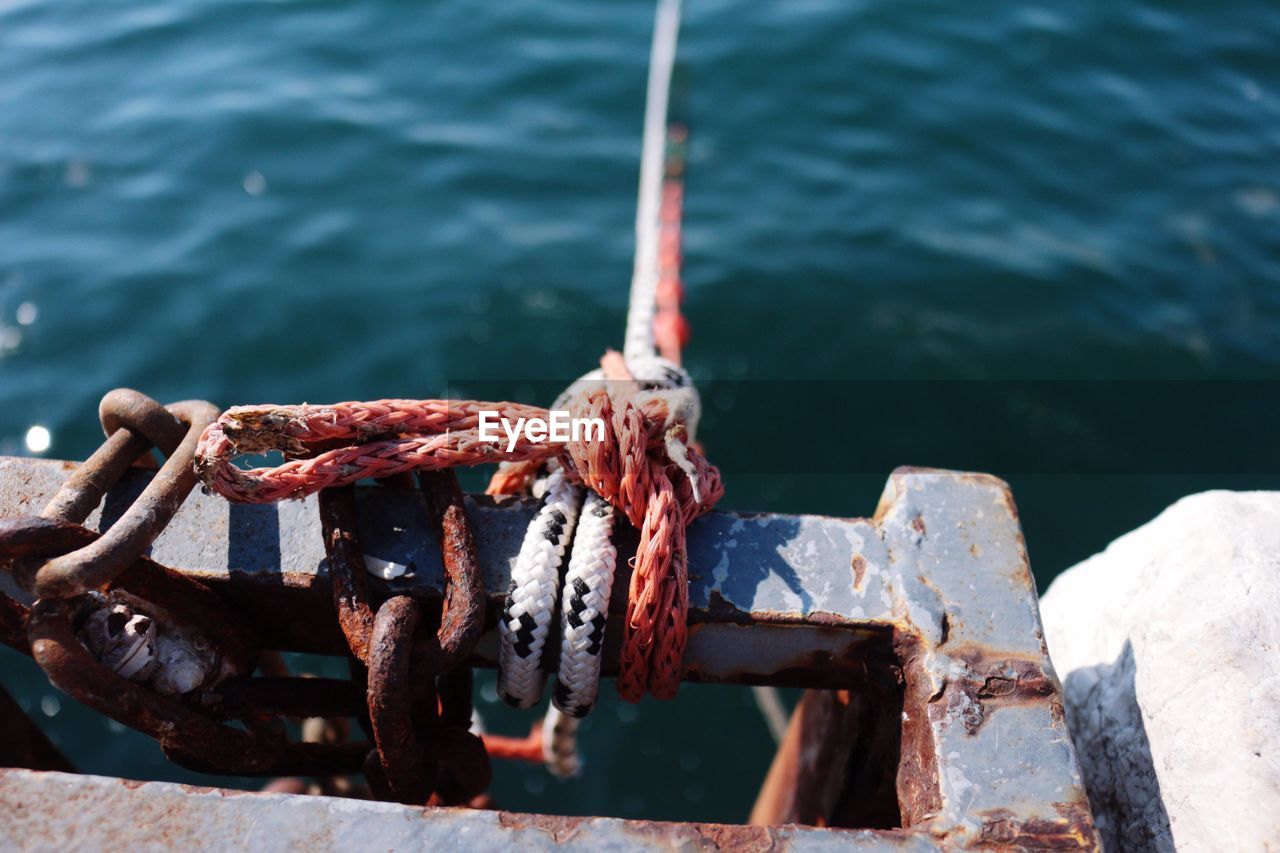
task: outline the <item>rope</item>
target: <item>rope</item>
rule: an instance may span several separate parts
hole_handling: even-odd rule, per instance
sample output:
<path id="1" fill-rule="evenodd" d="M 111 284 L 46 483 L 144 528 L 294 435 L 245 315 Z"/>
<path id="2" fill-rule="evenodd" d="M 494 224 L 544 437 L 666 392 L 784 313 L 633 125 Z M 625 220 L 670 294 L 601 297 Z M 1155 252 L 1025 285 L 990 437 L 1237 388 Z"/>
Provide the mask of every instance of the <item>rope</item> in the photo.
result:
<path id="1" fill-rule="evenodd" d="M 651 388 L 637 380 L 605 380 L 579 389 L 567 407 L 572 417 L 597 417 L 606 425 L 604 441 L 579 440 L 566 443 L 534 442 L 523 431 L 511 447 L 479 440 L 479 411 L 494 409 L 513 422 L 518 417 L 549 417 L 546 409 L 518 404 L 436 400 L 394 400 L 329 405 L 245 406 L 229 409 L 201 435 L 195 466 L 209 488 L 234 501 L 260 503 L 301 497 L 329 487 L 351 484 L 365 478 L 493 462 L 540 463 L 556 458 L 568 479 L 587 485 L 642 532 L 630 584 L 620 661 L 619 692 L 627 701 L 638 701 L 647 690 L 662 699 L 677 693 L 687 632 L 687 568 L 685 527 L 710 509 L 724 492 L 718 471 L 690 443 L 698 412 L 696 391 L 687 386 Z M 279 450 L 292 458 L 275 468 L 240 469 L 232 462 L 238 455 Z M 672 371 L 684 381 L 680 368 L 664 364 L 662 372 Z"/>
<path id="2" fill-rule="evenodd" d="M 546 481 L 545 502 L 528 529 L 512 571 L 512 579 L 498 628 L 501 641 L 498 691 L 503 700 L 514 707 L 531 708 L 541 699 L 545 677 L 541 665 L 542 653 L 560 590 L 560 570 L 579 512 L 581 491 L 567 480 L 562 470 L 555 470 Z"/>
<path id="3" fill-rule="evenodd" d="M 780 745 L 784 739 L 789 723 L 788 713 L 777 688 L 756 685 L 751 688 L 756 704 L 775 743 Z"/>
<path id="4" fill-rule="evenodd" d="M 557 680 L 553 693 L 553 704 L 571 718 L 580 718 L 590 712 L 596 700 L 609 601 L 616 567 L 617 551 L 611 540 L 614 518 L 614 508 L 593 492 L 588 491 L 564 583 L 561 613 L 561 644 Z"/>
<path id="5" fill-rule="evenodd" d="M 686 373 L 679 369 L 680 351 L 689 338 L 688 326 L 679 310 L 684 291 L 680 282 L 680 233 L 685 132 L 683 127 L 667 128 L 668 101 L 680 19 L 680 0 L 660 0 L 656 13 L 647 92 L 636 225 L 636 251 L 623 357 L 615 360 L 586 380 L 640 377 L 655 387 L 679 388 L 692 385 Z M 616 549 L 611 541 L 614 509 L 593 491 L 588 490 L 582 518 L 562 591 L 560 659 L 552 704 L 570 718 L 581 718 L 591 711 L 598 693 L 600 663 L 616 561 Z M 697 428 L 697 394 L 685 419 L 691 433 Z M 576 726 L 567 729 L 563 748 L 576 750 Z M 678 448 L 671 446 L 668 455 L 692 476 Z M 555 404 L 557 409 L 572 396 L 573 387 Z M 660 351 L 664 359 L 655 359 L 655 348 Z M 643 689 L 631 684 L 624 691 Z"/>
<path id="6" fill-rule="evenodd" d="M 580 722 L 577 718 L 560 713 L 555 706 L 549 708 L 543 720 L 542 731 L 542 752 L 543 762 L 548 771 L 561 780 L 577 776 L 582 768 L 578 749 L 577 734 Z"/>
<path id="7" fill-rule="evenodd" d="M 655 297 L 654 336 L 659 353 L 667 360 L 679 364 L 682 350 L 691 337 L 690 326 L 680 311 L 685 292 L 681 280 L 681 246 L 683 195 L 683 179 L 688 130 L 682 125 L 672 125 L 668 130 L 668 144 L 660 214 L 659 269 Z"/>
<path id="8" fill-rule="evenodd" d="M 659 0 L 650 57 L 644 122 L 639 191 L 635 228 L 636 248 L 623 353 L 628 363 L 655 354 L 654 322 L 659 274 L 659 239 L 664 153 L 670 84 L 675 58 L 680 19 L 680 0 Z"/>
<path id="9" fill-rule="evenodd" d="M 565 577 L 561 654 L 554 703 L 569 716 L 588 713 L 598 692 L 599 660 L 617 552 L 610 541 L 614 508 L 642 531 L 630 583 L 617 689 L 625 700 L 638 701 L 647 690 L 660 698 L 672 698 L 678 690 L 687 631 L 688 589 L 685 526 L 712 507 L 723 492 L 718 472 L 692 445 L 700 410 L 697 394 L 678 361 L 689 330 L 679 310 L 682 293 L 679 275 L 684 130 L 667 127 L 668 100 L 680 20 L 680 0 L 658 0 L 650 59 L 636 221 L 636 248 L 623 354 L 607 353 L 600 368 L 572 385 L 555 406 L 577 417 L 601 418 L 608 426 L 604 442 L 536 443 L 522 433 L 509 448 L 479 440 L 479 411 L 496 409 L 505 419 L 548 418 L 548 410 L 512 403 L 392 400 L 324 406 L 265 406 L 232 408 L 204 432 L 197 453 L 197 470 L 210 488 L 234 501 L 271 502 L 375 477 L 493 462 L 501 463 L 488 489 L 493 494 L 525 491 L 543 470 L 555 469 L 546 482 L 547 499 L 525 535 L 499 628 L 502 639 L 500 693 L 521 708 L 533 705 L 543 692 L 542 653 L 559 595 L 558 576 L 581 505 L 579 481 L 589 490 L 584 531 Z M 243 470 L 232 464 L 237 455 L 282 450 L 289 460 L 276 468 Z"/>
<path id="10" fill-rule="evenodd" d="M 613 577 L 616 566 L 616 548 L 612 545 L 613 508 L 593 491 L 587 490 L 589 509 L 577 533 L 561 593 L 561 642 L 558 672 L 553 701 L 560 710 L 573 717 L 584 717 L 591 709 L 598 693 L 600 662 Z M 679 411 L 693 433 L 701 410 L 690 377 L 680 366 L 652 356 L 637 362 L 644 378 L 640 386 L 647 390 L 666 389 L 673 399 L 685 400 Z M 610 352 L 602 361 L 602 367 L 577 380 L 558 397 L 552 408 L 560 410 L 570 405 L 575 397 L 606 381 L 637 382 L 621 356 Z M 490 494 L 523 493 L 540 468 L 536 463 L 504 464 L 490 483 Z M 552 595 L 529 598 L 524 617 L 530 625 L 549 622 L 554 616 L 556 600 Z M 543 522 L 535 517 L 526 535 L 538 537 Z M 686 465 L 688 459 L 676 447 L 668 448 L 668 455 Z M 542 679 L 540 669 L 537 673 L 539 693 Z M 537 698 L 531 691 L 527 700 L 531 703 Z"/>

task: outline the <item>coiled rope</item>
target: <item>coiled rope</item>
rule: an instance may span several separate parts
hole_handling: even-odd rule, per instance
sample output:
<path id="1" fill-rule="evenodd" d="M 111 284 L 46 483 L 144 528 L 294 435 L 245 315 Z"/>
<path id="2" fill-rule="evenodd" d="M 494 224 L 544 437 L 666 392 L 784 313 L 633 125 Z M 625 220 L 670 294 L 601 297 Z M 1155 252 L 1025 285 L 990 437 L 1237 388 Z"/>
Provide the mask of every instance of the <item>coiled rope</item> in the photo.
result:
<path id="1" fill-rule="evenodd" d="M 393 400 L 329 405 L 245 406 L 231 408 L 203 433 L 196 454 L 196 470 L 211 489 L 234 501 L 262 503 L 306 496 L 321 489 L 352 484 L 365 478 L 494 462 L 558 462 L 569 479 L 588 486 L 642 531 L 630 586 L 618 685 L 623 698 L 637 702 L 646 690 L 663 699 L 677 692 L 687 628 L 687 563 L 684 527 L 713 506 L 723 492 L 719 472 L 689 443 L 690 415 L 697 415 L 690 388 L 646 388 L 642 382 L 609 380 L 577 392 L 568 409 L 575 418 L 597 418 L 606 426 L 604 440 L 560 443 L 535 442 L 522 432 L 510 448 L 481 440 L 478 434 L 479 411 L 493 410 L 514 421 L 518 417 L 548 418 L 548 410 L 520 404 L 438 400 Z M 232 461 L 242 454 L 282 451 L 289 459 L 275 468 L 240 469 Z"/>

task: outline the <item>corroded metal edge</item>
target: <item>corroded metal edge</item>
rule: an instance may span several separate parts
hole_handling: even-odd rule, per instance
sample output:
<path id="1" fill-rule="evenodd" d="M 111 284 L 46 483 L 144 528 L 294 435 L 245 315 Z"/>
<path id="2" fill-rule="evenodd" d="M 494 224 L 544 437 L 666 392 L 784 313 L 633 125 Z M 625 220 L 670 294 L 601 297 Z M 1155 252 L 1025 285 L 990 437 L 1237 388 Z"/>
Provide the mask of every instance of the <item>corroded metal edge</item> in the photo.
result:
<path id="1" fill-rule="evenodd" d="M 960 845 L 1097 850 L 1098 842 L 1075 754 L 1062 711 L 1061 687 L 1045 646 L 1035 588 L 1013 498 L 1006 483 L 988 475 L 904 468 L 891 475 L 875 519 L 882 530 L 905 620 L 897 625 L 896 642 L 906 681 L 899 790 L 905 825 L 922 828 Z"/>
<path id="2" fill-rule="evenodd" d="M 105 777 L 19 770 L 0 770 L 0 848 L 8 850 L 101 849 L 108 839 L 121 839 L 133 851 L 293 850 L 340 851 L 363 849 L 464 849 L 470 851 L 545 850 L 723 850 L 744 851 L 804 850 L 923 851 L 937 849 L 928 839 L 903 831 L 833 830 L 796 826 L 762 827 L 539 815 L 473 809 L 423 808 L 368 801 L 268 793 L 252 793 L 157 782 L 143 783 Z"/>

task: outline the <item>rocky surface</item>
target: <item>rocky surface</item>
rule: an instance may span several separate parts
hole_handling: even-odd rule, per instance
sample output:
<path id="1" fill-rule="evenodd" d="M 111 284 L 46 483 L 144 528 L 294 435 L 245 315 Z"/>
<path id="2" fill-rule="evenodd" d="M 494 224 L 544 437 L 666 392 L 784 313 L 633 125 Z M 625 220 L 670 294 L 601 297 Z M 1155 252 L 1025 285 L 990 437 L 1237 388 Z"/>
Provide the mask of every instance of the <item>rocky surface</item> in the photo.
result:
<path id="1" fill-rule="evenodd" d="M 1280 850 L 1280 493 L 1209 492 L 1184 498 L 1156 518 L 1060 576 L 1042 599 L 1042 614 L 1051 658 L 1064 685 L 1066 711 L 1100 833 L 1108 850 Z"/>

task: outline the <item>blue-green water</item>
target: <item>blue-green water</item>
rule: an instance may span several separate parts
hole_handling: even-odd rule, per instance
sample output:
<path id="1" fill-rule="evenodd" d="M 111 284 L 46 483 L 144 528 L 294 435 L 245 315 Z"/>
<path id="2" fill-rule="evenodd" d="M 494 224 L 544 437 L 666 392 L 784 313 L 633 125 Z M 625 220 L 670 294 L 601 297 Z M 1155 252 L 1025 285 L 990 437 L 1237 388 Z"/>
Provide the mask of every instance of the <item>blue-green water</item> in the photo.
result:
<path id="1" fill-rule="evenodd" d="M 448 382 L 490 380 L 520 398 L 523 379 L 568 380 L 621 340 L 652 8 L 648 3 L 86 2 L 35 0 L 0 7 L 0 453 L 23 453 L 29 426 L 50 430 L 49 457 L 82 458 L 97 444 L 96 399 L 111 386 L 132 385 L 165 400 L 199 397 L 230 403 L 437 395 Z M 703 380 L 1271 379 L 1280 374 L 1280 73 L 1280 10 L 1263 2 L 812 2 L 769 5 L 688 0 L 674 108 L 692 127 L 685 228 L 687 311 L 696 333 L 686 363 Z M 691 686 L 676 704 L 602 705 L 584 733 L 589 775 L 564 786 L 535 771 L 500 767 L 494 790 L 501 806 L 533 810 L 741 821 L 773 749 L 745 690 Z M 1008 469 L 1040 584 L 1187 492 L 1212 487 L 1280 487 L 1280 475 L 1192 466 L 1164 473 Z M 913 424 L 911 448 L 876 471 L 730 472 L 725 507 L 845 515 L 869 514 L 892 463 L 997 466 L 955 442 L 956 422 L 981 422 L 984 412 L 957 407 L 935 422 Z M 108 725 L 51 690 L 25 661 L 6 653 L 3 680 L 85 770 L 196 781 L 166 765 L 142 737 L 104 737 Z M 892 411 L 827 426 L 839 439 L 874 444 L 901 427 Z M 731 415 L 709 416 L 702 438 L 713 458 L 748 453 Z M 1272 453 L 1270 426 L 1242 421 L 1231 443 L 1245 455 Z M 528 721 L 493 704 L 490 680 L 481 703 L 494 729 L 522 732 Z M 779 413 L 779 427 L 811 414 Z"/>

